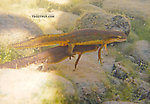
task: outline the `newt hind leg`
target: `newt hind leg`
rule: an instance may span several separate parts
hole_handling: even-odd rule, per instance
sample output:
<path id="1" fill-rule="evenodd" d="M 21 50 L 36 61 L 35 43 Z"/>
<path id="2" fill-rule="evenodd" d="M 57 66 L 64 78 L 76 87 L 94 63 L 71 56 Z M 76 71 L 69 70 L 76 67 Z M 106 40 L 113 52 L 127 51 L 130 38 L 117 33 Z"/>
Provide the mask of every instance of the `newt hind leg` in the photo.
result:
<path id="1" fill-rule="evenodd" d="M 75 63 L 75 69 L 73 70 L 74 72 L 77 67 L 79 61 L 81 57 L 82 53 L 78 54 L 78 57 Z"/>
<path id="2" fill-rule="evenodd" d="M 73 50 L 75 46 L 76 45 L 74 45 L 70 43 L 68 45 L 68 51 L 70 61 L 72 56 L 73 58 Z"/>
<path id="3" fill-rule="evenodd" d="M 99 60 L 102 66 L 102 62 L 101 53 L 102 48 L 107 44 L 102 44 L 98 51 L 98 62 Z"/>

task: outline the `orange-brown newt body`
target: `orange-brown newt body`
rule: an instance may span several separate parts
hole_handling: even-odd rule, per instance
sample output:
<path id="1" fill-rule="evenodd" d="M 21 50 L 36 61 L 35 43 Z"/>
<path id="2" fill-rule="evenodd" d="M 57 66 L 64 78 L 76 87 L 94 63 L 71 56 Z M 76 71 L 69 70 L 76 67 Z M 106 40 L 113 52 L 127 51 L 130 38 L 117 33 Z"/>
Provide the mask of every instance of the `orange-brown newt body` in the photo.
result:
<path id="1" fill-rule="evenodd" d="M 103 30 L 91 29 L 81 29 L 83 30 L 72 31 L 74 32 L 60 34 L 52 35 L 44 35 L 33 38 L 26 41 L 25 41 L 11 45 L 11 47 L 18 48 L 24 48 L 41 47 L 53 45 L 57 45 L 58 44 L 60 46 L 68 46 L 68 53 L 70 54 L 70 58 L 71 57 L 73 50 L 76 45 L 94 45 L 101 44 L 101 48 L 100 46 L 98 53 L 98 58 L 100 61 L 101 63 L 101 50 L 104 46 L 106 48 L 108 43 L 119 42 L 126 41 L 127 37 L 123 32 L 116 31 L 112 31 L 106 30 L 108 31 Z M 79 56 L 80 58 L 80 54 L 79 52 Z"/>

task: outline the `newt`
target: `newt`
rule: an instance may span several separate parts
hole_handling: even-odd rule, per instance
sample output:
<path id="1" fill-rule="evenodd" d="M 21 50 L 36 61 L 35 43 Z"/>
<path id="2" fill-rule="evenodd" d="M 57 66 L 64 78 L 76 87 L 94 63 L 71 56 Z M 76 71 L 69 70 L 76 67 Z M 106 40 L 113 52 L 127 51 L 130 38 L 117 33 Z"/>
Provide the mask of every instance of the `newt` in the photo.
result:
<path id="1" fill-rule="evenodd" d="M 35 64 L 42 63 L 44 64 L 44 68 L 41 69 L 44 71 L 46 71 L 47 70 L 46 65 L 49 64 L 54 64 L 64 60 L 69 57 L 69 55 L 67 51 L 68 47 L 69 46 L 56 46 L 58 47 L 50 48 L 48 49 L 35 55 L 29 56 L 14 60 L 10 62 L 7 62 L 3 64 L 0 64 L 0 69 L 3 68 L 7 68 L 16 69 L 21 68 L 27 66 L 31 64 Z M 74 56 L 76 54 L 83 53 L 81 54 L 93 51 L 96 51 L 98 49 L 98 45 L 83 45 L 78 46 L 75 46 L 73 52 Z M 78 63 L 78 62 L 76 60 L 75 65 L 76 68 Z M 74 70 L 75 72 L 75 69 Z"/>
<path id="2" fill-rule="evenodd" d="M 118 31 L 102 30 L 92 29 L 80 29 L 82 30 L 78 30 L 68 33 L 59 34 L 51 35 L 44 35 L 33 38 L 26 41 L 20 42 L 21 43 L 12 44 L 11 47 L 16 48 L 26 48 L 41 47 L 53 45 L 66 46 L 68 46 L 68 54 L 70 54 L 70 59 L 72 55 L 73 54 L 73 50 L 76 45 L 94 45 L 101 44 L 101 46 L 98 51 L 98 59 L 102 64 L 101 57 L 101 50 L 104 46 L 106 50 L 107 48 L 107 44 L 115 42 L 122 42 L 127 40 L 127 36 L 122 32 Z"/>

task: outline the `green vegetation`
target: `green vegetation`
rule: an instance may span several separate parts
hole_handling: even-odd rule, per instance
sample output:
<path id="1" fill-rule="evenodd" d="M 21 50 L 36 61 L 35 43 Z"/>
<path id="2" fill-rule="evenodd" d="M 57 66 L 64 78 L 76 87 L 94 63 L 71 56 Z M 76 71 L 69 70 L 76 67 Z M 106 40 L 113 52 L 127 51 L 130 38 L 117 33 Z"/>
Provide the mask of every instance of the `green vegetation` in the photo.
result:
<path id="1" fill-rule="evenodd" d="M 139 40 L 139 36 L 138 38 L 137 34 L 134 33 L 136 32 L 131 31 L 129 36 L 128 36 L 127 40 L 129 43 L 133 43 L 138 40 Z"/>
<path id="2" fill-rule="evenodd" d="M 49 12 L 50 11 L 54 9 L 55 10 L 59 10 L 67 12 L 71 12 L 73 7 L 78 4 L 84 3 L 88 1 L 82 0 L 70 0 L 70 2 L 65 4 L 61 4 L 53 2 L 49 2 L 46 0 L 42 1 L 44 0 L 37 0 L 37 5 L 38 7 L 47 8 Z"/>
<path id="3" fill-rule="evenodd" d="M 17 59 L 23 57 L 30 56 L 38 52 L 38 50 L 34 49 L 28 49 L 20 50 L 11 48 L 13 49 L 10 49 L 2 47 L 0 49 L 0 62 L 1 64 L 7 62 Z"/>
<path id="4" fill-rule="evenodd" d="M 135 18 L 135 19 L 131 21 L 132 29 L 139 37 L 140 40 L 148 40 L 150 43 L 150 34 L 149 36 L 150 30 L 150 18 L 149 18 L 145 20 L 142 18 Z"/>
<path id="5" fill-rule="evenodd" d="M 47 8 L 49 4 L 48 0 L 36 0 L 36 5 L 41 8 Z"/>
<path id="6" fill-rule="evenodd" d="M 150 64 L 149 64 L 147 69 L 146 72 L 149 76 L 147 82 L 150 83 Z"/>
<path id="7" fill-rule="evenodd" d="M 98 7 L 102 8 L 103 6 L 103 1 L 105 0 L 94 0 L 96 1 L 92 1 L 92 3 L 90 3 Z"/>
<path id="8" fill-rule="evenodd" d="M 65 11 L 68 12 L 72 9 L 70 8 L 74 5 L 68 5 L 64 4 L 64 5 L 56 3 L 52 3 L 50 2 L 48 6 L 48 11 L 51 11 L 52 9 Z"/>
<path id="9" fill-rule="evenodd" d="M 68 96 L 64 94 L 65 90 L 64 92 L 63 89 L 64 91 L 63 86 L 60 82 L 56 82 L 51 81 L 47 82 L 47 83 L 43 90 L 42 94 L 41 98 L 42 97 L 41 99 L 42 103 L 40 104 L 72 104 L 70 103 L 74 104 L 77 104 L 78 101 L 76 97 L 74 96 Z"/>
<path id="10" fill-rule="evenodd" d="M 12 11 L 16 12 L 17 10 L 17 12 L 21 10 L 21 11 L 26 8 L 37 8 L 36 0 L 32 0 L 29 2 L 28 2 L 25 0 L 1 0 L 0 7 L 0 9 L 4 10 L 8 11 L 7 10 L 12 12 Z"/>
<path id="11" fill-rule="evenodd" d="M 135 63 L 131 62 L 131 60 L 127 59 L 123 59 L 122 61 L 122 65 L 125 67 L 128 72 L 128 76 L 134 78 L 139 78 L 138 72 L 135 71 L 136 67 Z"/>
<path id="12" fill-rule="evenodd" d="M 12 49 L 0 48 L 0 63 L 4 63 L 9 61 L 13 61 L 12 60 L 22 57 L 15 51 L 17 50 Z"/>
<path id="13" fill-rule="evenodd" d="M 124 49 L 123 53 L 121 52 L 119 48 L 115 49 L 112 47 L 110 49 L 111 53 L 110 51 L 110 54 L 117 58 L 115 60 L 116 62 L 120 62 L 121 64 L 126 70 L 129 75 L 129 77 L 132 77 L 137 78 L 138 76 L 137 72 L 136 71 L 136 67 L 137 67 L 135 63 L 134 63 L 128 58 L 124 56 L 131 54 L 130 53 L 131 50 L 132 52 L 132 45 L 127 46 L 129 47 L 125 47 L 125 51 Z M 116 47 L 118 47 L 117 45 Z"/>
<path id="14" fill-rule="evenodd" d="M 133 97 L 133 91 L 135 87 L 134 86 L 129 84 L 130 83 L 124 83 L 122 81 L 120 85 L 111 84 L 110 86 L 112 86 L 108 89 L 107 90 L 107 91 L 105 96 L 106 100 L 115 100 L 128 101 L 132 101 Z"/>
<path id="15" fill-rule="evenodd" d="M 120 54 L 116 56 L 116 61 L 119 62 L 120 62 L 121 66 L 126 69 L 121 70 L 124 71 L 125 74 L 126 72 L 125 76 L 123 76 L 123 73 L 121 73 L 123 79 L 120 80 L 121 79 L 115 78 L 118 82 L 119 81 L 119 86 L 118 84 L 114 84 L 114 78 L 111 74 L 109 75 L 108 76 L 108 77 L 110 81 L 110 88 L 107 88 L 106 94 L 105 98 L 107 98 L 104 100 L 115 100 L 128 101 L 132 101 L 130 102 L 137 100 L 135 97 L 135 93 L 134 92 L 137 88 L 138 87 L 134 84 L 133 80 L 135 79 L 139 79 L 138 71 L 135 70 L 136 67 L 134 63 L 129 60 L 130 59 L 125 58 L 123 54 Z M 125 77 L 127 78 L 123 78 L 124 77 L 127 76 Z"/>
<path id="16" fill-rule="evenodd" d="M 123 53 L 119 51 L 121 50 L 117 48 L 110 47 L 110 50 L 108 51 L 112 51 L 109 53 L 112 54 L 116 59 L 115 61 L 120 63 L 121 67 L 123 67 L 124 68 L 117 71 L 119 71 L 123 70 L 126 74 L 127 76 L 125 80 L 121 79 L 121 80 L 115 76 L 114 77 L 112 72 L 108 77 L 110 81 L 109 85 L 110 85 L 109 89 L 108 87 L 106 93 L 105 100 L 114 100 L 129 101 L 133 102 L 134 101 L 139 101 L 139 99 L 146 100 L 147 102 L 147 98 L 141 98 L 146 95 L 142 95 L 147 93 L 143 92 L 146 91 L 140 92 L 139 85 L 138 87 L 137 82 L 134 82 L 135 78 L 137 80 L 141 80 L 141 76 L 139 75 L 139 71 L 141 74 L 141 71 L 137 70 L 135 69 L 140 68 L 141 69 L 145 68 L 144 71 L 148 76 L 150 72 L 149 70 L 149 66 L 145 66 L 145 64 L 142 64 L 142 66 L 139 66 L 138 64 L 133 62 L 126 57 L 127 53 Z M 144 80 L 148 82 L 149 82 L 148 78 Z M 132 48 L 130 47 L 126 47 L 130 49 Z M 114 84 L 115 81 L 118 84 Z M 138 66 L 137 68 L 137 64 Z M 122 74 L 123 76 L 123 73 Z M 149 77 L 150 79 L 150 76 Z"/>

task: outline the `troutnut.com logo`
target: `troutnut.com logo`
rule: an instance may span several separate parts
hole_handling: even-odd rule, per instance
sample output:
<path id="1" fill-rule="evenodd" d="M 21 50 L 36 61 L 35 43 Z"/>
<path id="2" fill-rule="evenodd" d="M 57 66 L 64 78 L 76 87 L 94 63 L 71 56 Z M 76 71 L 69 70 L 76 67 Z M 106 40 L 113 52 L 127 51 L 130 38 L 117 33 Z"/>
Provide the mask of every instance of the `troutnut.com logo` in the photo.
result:
<path id="1" fill-rule="evenodd" d="M 31 16 L 33 17 L 31 18 L 54 18 L 54 15 L 50 14 L 41 15 L 37 14 L 35 14 Z"/>

